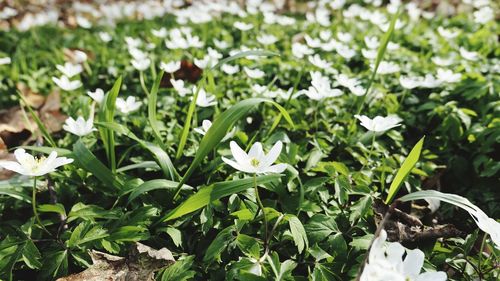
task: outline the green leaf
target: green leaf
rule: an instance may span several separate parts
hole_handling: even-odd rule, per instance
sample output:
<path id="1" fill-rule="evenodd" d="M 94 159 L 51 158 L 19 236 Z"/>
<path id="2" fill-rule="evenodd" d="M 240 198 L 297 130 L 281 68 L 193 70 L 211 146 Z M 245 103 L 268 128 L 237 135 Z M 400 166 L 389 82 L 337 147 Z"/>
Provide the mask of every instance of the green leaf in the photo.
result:
<path id="1" fill-rule="evenodd" d="M 286 216 L 288 220 L 290 228 L 291 233 L 295 244 L 297 246 L 299 254 L 300 252 L 301 254 L 303 250 L 308 248 L 308 240 L 305 229 L 300 221 L 296 216 L 289 214 L 286 215 Z"/>
<path id="2" fill-rule="evenodd" d="M 150 236 L 147 228 L 140 226 L 122 226 L 117 229 L 110 234 L 110 236 L 105 240 L 108 240 L 114 242 L 135 242 L 149 239 Z"/>
<path id="3" fill-rule="evenodd" d="M 22 182 L 21 182 L 17 179 L 12 179 L 10 180 L 6 180 L 0 181 L 0 195 L 4 195 L 9 196 L 16 199 L 21 200 L 28 203 L 31 203 L 31 197 L 27 194 L 26 194 L 21 186 Z M 32 187 L 33 183 L 32 182 L 27 184 L 27 185 Z"/>
<path id="4" fill-rule="evenodd" d="M 198 96 L 199 92 L 205 85 L 205 77 L 203 77 L 196 87 L 196 92 L 195 92 L 188 109 L 187 116 L 182 130 L 176 155 L 175 159 L 178 160 L 182 156 L 185 144 L 186 144 L 191 125 L 192 120 L 196 107 L 196 103 Z"/>
<path id="5" fill-rule="evenodd" d="M 22 254 L 23 261 L 25 262 L 27 266 L 33 269 L 38 269 L 42 267 L 42 263 L 40 261 L 42 257 L 39 251 L 35 245 L 32 240 L 26 240 L 24 248 Z"/>
<path id="6" fill-rule="evenodd" d="M 67 242 L 67 248 L 73 248 L 82 245 L 86 243 L 105 238 L 109 236 L 106 230 L 99 225 L 93 224 L 87 221 L 81 223 L 75 228 L 71 234 L 70 238 Z"/>
<path id="7" fill-rule="evenodd" d="M 148 96 L 148 120 L 153 132 L 153 134 L 157 144 L 164 149 L 165 149 L 164 143 L 162 139 L 160 131 L 158 127 L 156 116 L 157 94 L 165 71 L 162 70 L 155 81 Z"/>
<path id="8" fill-rule="evenodd" d="M 339 230 L 334 218 L 323 214 L 316 214 L 311 218 L 305 226 L 306 231 L 311 242 L 312 243 L 320 242 L 325 239 L 330 235 L 334 233 L 339 232 Z"/>
<path id="9" fill-rule="evenodd" d="M 56 203 L 58 204 L 43 204 L 38 206 L 38 211 L 41 212 L 50 212 L 57 213 L 61 215 L 66 216 L 66 212 L 64 207 L 65 206 L 60 203 Z"/>
<path id="10" fill-rule="evenodd" d="M 289 280 L 286 278 L 290 278 L 293 270 L 297 265 L 296 263 L 291 260 L 286 260 L 282 263 L 280 262 L 279 257 L 276 252 L 271 253 L 273 254 L 267 256 L 267 260 L 275 276 L 276 277 L 272 280 L 278 281 L 285 280 Z"/>
<path id="11" fill-rule="evenodd" d="M 220 255 L 228 245 L 234 241 L 237 237 L 232 233 L 236 231 L 235 226 L 232 225 L 219 232 L 207 249 L 203 258 L 203 262 L 210 263 L 216 260 L 220 260 Z"/>
<path id="12" fill-rule="evenodd" d="M 62 250 L 60 251 L 52 252 L 45 256 L 41 274 L 40 278 L 36 280 L 56 280 L 58 277 L 67 275 L 68 269 L 68 250 Z"/>
<path id="13" fill-rule="evenodd" d="M 115 194 L 117 190 L 121 190 L 123 187 L 123 182 L 114 176 L 112 171 L 110 170 L 96 158 L 94 154 L 83 144 L 81 140 L 78 140 L 73 147 L 73 153 L 75 157 L 75 163 L 86 171 L 90 172 L 102 182 L 106 185 L 102 186 L 107 189 L 102 191 L 111 194 Z"/>
<path id="14" fill-rule="evenodd" d="M 412 149 L 407 157 L 398 171 L 391 184 L 388 192 L 388 196 L 385 202 L 386 204 L 390 204 L 398 192 L 401 185 L 406 178 L 419 160 L 423 145 L 425 136 L 423 136 Z"/>
<path id="15" fill-rule="evenodd" d="M 221 182 L 215 183 L 206 187 L 202 188 L 196 193 L 183 202 L 176 208 L 165 215 L 161 221 L 166 221 L 174 219 L 202 208 L 211 202 L 218 199 L 243 191 L 254 186 L 253 178 L 248 178 L 231 181 Z M 265 184 L 279 179 L 282 175 L 276 174 L 267 175 L 256 177 L 257 184 Z"/>
<path id="16" fill-rule="evenodd" d="M 131 192 L 128 199 L 128 204 L 133 200 L 142 194 L 153 190 L 164 189 L 170 190 L 173 192 L 179 183 L 177 182 L 161 179 L 156 179 L 154 180 L 147 181 L 143 183 Z M 187 189 L 192 189 L 192 187 L 185 185 L 183 186 Z"/>
<path id="17" fill-rule="evenodd" d="M 261 98 L 251 98 L 239 102 L 234 105 L 216 117 L 212 125 L 200 142 L 196 155 L 188 169 L 182 178 L 181 182 L 180 182 L 173 199 L 176 199 L 180 191 L 181 186 L 186 182 L 194 171 L 201 163 L 204 158 L 217 146 L 234 124 L 238 120 L 245 116 L 252 109 L 261 103 L 265 102 L 270 103 L 276 107 L 280 111 L 291 126 L 294 126 L 293 122 L 285 109 L 276 103 L 270 100 Z"/>
<path id="18" fill-rule="evenodd" d="M 367 195 L 357 201 L 356 203 L 351 206 L 351 213 L 348 219 L 352 222 L 354 222 L 359 219 L 365 216 L 366 214 L 370 209 L 372 202 L 372 197 L 369 195 Z"/>
<path id="19" fill-rule="evenodd" d="M 173 281 L 171 280 L 180 281 L 191 280 L 195 276 L 196 272 L 191 270 L 194 259 L 194 256 L 188 256 L 182 259 L 179 259 L 172 265 L 165 269 L 161 275 L 161 281 Z"/>
<path id="20" fill-rule="evenodd" d="M 115 82 L 111 90 L 105 95 L 103 103 L 101 106 L 101 109 L 98 114 L 98 118 L 99 122 L 106 122 L 113 123 L 117 96 L 118 96 L 121 87 L 122 81 L 121 75 Z M 109 162 L 111 171 L 115 171 L 116 167 L 115 144 L 114 135 L 113 131 L 106 128 L 99 128 L 100 135 L 104 145 L 106 152 L 107 158 Z"/>
<path id="21" fill-rule="evenodd" d="M 101 207 L 94 205 L 86 205 L 82 203 L 76 203 L 72 208 L 68 216 L 68 222 L 70 222 L 80 218 L 84 220 L 89 220 L 93 221 L 96 219 L 118 219 L 120 211 L 116 209 L 112 210 L 106 210 Z"/>
<path id="22" fill-rule="evenodd" d="M 46 154 L 50 154 L 52 151 L 56 151 L 58 156 L 71 157 L 72 157 L 72 151 L 70 150 L 56 147 L 36 146 L 19 146 L 27 150 L 29 150 L 39 152 Z"/>

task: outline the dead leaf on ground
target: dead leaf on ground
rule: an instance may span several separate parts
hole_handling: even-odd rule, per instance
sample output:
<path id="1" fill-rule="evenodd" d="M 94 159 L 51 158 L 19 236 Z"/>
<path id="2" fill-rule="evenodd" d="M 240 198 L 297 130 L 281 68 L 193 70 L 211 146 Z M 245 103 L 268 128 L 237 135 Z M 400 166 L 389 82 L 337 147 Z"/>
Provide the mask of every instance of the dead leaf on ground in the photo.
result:
<path id="1" fill-rule="evenodd" d="M 164 248 L 157 250 L 140 243 L 135 243 L 131 248 L 128 257 L 120 257 L 92 250 L 90 254 L 93 264 L 91 267 L 82 272 L 65 277 L 57 279 L 57 281 L 144 281 L 150 281 L 154 280 L 154 273 L 160 269 L 173 264 L 175 260 L 168 249 Z"/>

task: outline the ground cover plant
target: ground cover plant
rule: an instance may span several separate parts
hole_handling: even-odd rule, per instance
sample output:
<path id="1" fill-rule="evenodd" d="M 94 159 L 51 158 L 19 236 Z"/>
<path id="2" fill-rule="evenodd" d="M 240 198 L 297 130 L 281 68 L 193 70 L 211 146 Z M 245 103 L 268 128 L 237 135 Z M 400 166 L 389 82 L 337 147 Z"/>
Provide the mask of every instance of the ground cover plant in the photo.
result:
<path id="1" fill-rule="evenodd" d="M 500 206 L 498 149 L 500 141 L 498 31 L 495 1 L 443 1 L 438 5 L 430 1 L 257 1 L 152 1 L 140 2 L 102 1 L 67 2 L 28 8 L 14 1 L 0 5 L 0 176 L 0 280 L 53 280 L 88 270 L 67 280 L 102 280 L 92 278 L 123 275 L 124 280 L 366 280 L 498 280 L 500 273 Z"/>

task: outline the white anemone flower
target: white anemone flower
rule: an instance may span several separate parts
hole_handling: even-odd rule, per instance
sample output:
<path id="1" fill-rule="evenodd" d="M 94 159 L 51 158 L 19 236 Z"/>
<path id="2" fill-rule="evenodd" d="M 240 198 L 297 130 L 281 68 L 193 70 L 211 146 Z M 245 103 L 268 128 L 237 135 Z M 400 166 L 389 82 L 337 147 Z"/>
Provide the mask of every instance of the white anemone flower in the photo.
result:
<path id="1" fill-rule="evenodd" d="M 161 62 L 160 65 L 160 69 L 168 73 L 173 73 L 180 69 L 181 67 L 181 61 L 172 61 L 167 63 Z"/>
<path id="2" fill-rule="evenodd" d="M 237 21 L 232 25 L 236 28 L 242 31 L 247 31 L 253 28 L 253 24 L 249 23 L 245 23 L 240 21 Z"/>
<path id="3" fill-rule="evenodd" d="M 57 86 L 63 90 L 68 91 L 72 91 L 77 89 L 82 86 L 82 82 L 79 80 L 70 81 L 68 77 L 66 75 L 62 75 L 60 78 L 54 77 L 52 77 L 53 82 L 56 83 Z"/>
<path id="4" fill-rule="evenodd" d="M 252 69 L 245 67 L 243 67 L 244 72 L 251 78 L 254 79 L 258 79 L 263 78 L 265 74 L 266 73 L 259 69 Z"/>
<path id="5" fill-rule="evenodd" d="M 238 73 L 240 69 L 238 65 L 234 65 L 224 64 L 221 66 L 221 70 L 225 73 L 229 75 L 232 75 Z"/>
<path id="6" fill-rule="evenodd" d="M 400 76 L 399 79 L 400 84 L 403 88 L 408 89 L 413 89 L 420 86 L 421 84 L 421 80 L 416 77 L 412 77 Z"/>
<path id="7" fill-rule="evenodd" d="M 208 131 L 212 125 L 212 122 L 209 120 L 203 120 L 202 122 L 202 126 L 197 128 L 192 129 L 196 132 L 204 136 Z M 223 137 L 222 142 L 227 140 L 233 137 L 236 131 L 236 127 L 233 127 L 233 129 Z"/>
<path id="8" fill-rule="evenodd" d="M 392 62 L 382 61 L 381 61 L 378 67 L 377 73 L 382 75 L 385 74 L 391 74 L 396 73 L 400 71 L 400 67 L 396 64 Z M 374 68 L 374 64 L 372 64 L 371 66 L 372 70 Z"/>
<path id="9" fill-rule="evenodd" d="M 444 67 L 449 66 L 453 64 L 454 60 L 452 57 L 445 58 L 441 57 L 432 57 L 431 59 L 433 63 L 439 66 Z"/>
<path id="10" fill-rule="evenodd" d="M 1 58 L 0 59 L 0 65 L 12 64 L 11 63 L 11 58 L 9 57 L 3 57 Z"/>
<path id="11" fill-rule="evenodd" d="M 437 29 L 437 30 L 440 35 L 441 36 L 446 39 L 452 39 L 459 35 L 460 32 L 457 30 L 447 29 L 440 26 Z"/>
<path id="12" fill-rule="evenodd" d="M 375 49 L 364 49 L 364 47 L 361 51 L 361 52 L 363 56 L 364 57 L 369 60 L 374 60 L 377 56 L 378 51 Z"/>
<path id="13" fill-rule="evenodd" d="M 63 65 L 56 65 L 56 67 L 60 72 L 69 78 L 70 78 L 81 73 L 83 71 L 83 67 L 79 64 L 73 64 L 69 62 L 67 62 Z"/>
<path id="14" fill-rule="evenodd" d="M 377 116 L 373 119 L 370 118 L 364 115 L 355 115 L 355 119 L 356 118 L 362 122 L 360 124 L 368 130 L 377 133 L 382 133 L 393 128 L 402 125 L 399 123 L 403 120 L 402 119 L 396 115 L 390 115 L 386 117 L 378 116 Z"/>
<path id="15" fill-rule="evenodd" d="M 267 46 L 267 45 L 271 45 L 277 42 L 278 40 L 278 38 L 272 35 L 266 34 L 262 34 L 257 37 L 256 40 L 260 43 Z"/>
<path id="16" fill-rule="evenodd" d="M 396 242 L 390 243 L 386 243 L 387 233 L 383 229 L 380 234 L 374 241 L 370 250 L 368 263 L 366 264 L 360 279 L 362 281 L 444 281 L 448 278 L 445 272 L 428 272 L 420 273 L 424 263 L 425 255 L 420 249 L 411 250 L 405 249 L 401 244 Z"/>
<path id="17" fill-rule="evenodd" d="M 332 89 L 331 86 L 330 81 L 327 77 L 322 75 L 320 72 L 315 71 L 310 73 L 312 79 L 310 87 L 306 90 L 302 90 L 301 92 L 311 99 L 316 100 L 320 100 L 325 98 L 336 97 L 341 95 L 344 93 L 338 89 Z"/>
<path id="18" fill-rule="evenodd" d="M 495 12 L 491 7 L 487 6 L 485 6 L 478 10 L 473 13 L 475 23 L 484 24 L 490 21 L 495 19 Z"/>
<path id="19" fill-rule="evenodd" d="M 166 28 L 163 27 L 159 29 L 158 30 L 154 29 L 151 30 L 152 35 L 159 38 L 164 38 L 166 37 L 168 33 L 166 29 Z"/>
<path id="20" fill-rule="evenodd" d="M 121 113 L 125 115 L 135 111 L 139 109 L 141 105 L 141 101 L 136 101 L 136 99 L 134 96 L 130 96 L 125 99 L 118 97 L 116 100 L 116 107 Z"/>
<path id="21" fill-rule="evenodd" d="M 208 107 L 213 106 L 217 104 L 217 102 L 214 95 L 207 94 L 205 90 L 204 89 L 200 89 L 198 92 L 198 96 L 196 102 L 197 105 L 201 107 Z M 195 94 L 197 90 L 197 86 L 193 86 L 193 94 Z"/>
<path id="22" fill-rule="evenodd" d="M 348 46 L 343 44 L 338 44 L 335 49 L 338 54 L 345 59 L 348 60 L 355 56 L 356 55 L 356 51 L 352 48 Z"/>
<path id="23" fill-rule="evenodd" d="M 230 141 L 230 147 L 234 161 L 224 157 L 221 158 L 225 163 L 240 171 L 251 174 L 274 173 L 282 173 L 287 168 L 287 164 L 282 163 L 274 165 L 273 164 L 278 158 L 281 152 L 283 146 L 281 141 L 278 141 L 271 149 L 267 155 L 264 153 L 262 144 L 259 142 L 254 143 L 247 154 L 243 149 L 241 149 L 235 141 Z"/>
<path id="24" fill-rule="evenodd" d="M 313 55 L 315 56 L 309 56 L 308 59 L 310 63 L 317 67 L 322 69 L 326 69 L 330 68 L 332 64 L 329 62 L 325 60 L 321 59 L 320 55 L 318 54 Z"/>
<path id="25" fill-rule="evenodd" d="M 144 71 L 145 70 L 150 66 L 151 62 L 152 61 L 148 58 L 144 58 L 144 59 L 137 60 L 139 59 L 133 59 L 130 61 L 134 68 L 140 71 Z"/>
<path id="26" fill-rule="evenodd" d="M 97 130 L 97 129 L 93 127 L 93 118 L 88 118 L 90 119 L 86 120 L 81 116 L 80 116 L 75 120 L 71 117 L 70 117 L 65 120 L 65 124 L 63 125 L 63 129 L 69 132 L 78 136 L 82 137 L 91 133 Z"/>
<path id="27" fill-rule="evenodd" d="M 439 87 L 442 83 L 442 81 L 438 79 L 431 74 L 426 74 L 422 81 L 420 82 L 420 86 L 426 88 L 434 88 Z"/>
<path id="28" fill-rule="evenodd" d="M 460 47 L 459 51 L 461 56 L 465 59 L 468 60 L 473 61 L 477 61 L 479 59 L 479 55 L 478 53 L 473 51 L 469 51 L 462 47 Z"/>
<path id="29" fill-rule="evenodd" d="M 102 104 L 102 103 L 104 99 L 104 91 L 100 88 L 96 88 L 94 92 L 90 91 L 87 91 L 87 94 L 98 104 Z"/>
<path id="30" fill-rule="evenodd" d="M 437 79 L 445 83 L 455 83 L 460 81 L 461 79 L 461 74 L 459 73 L 454 73 L 452 70 L 448 69 L 443 69 L 439 68 L 438 70 L 437 68 Z"/>
<path id="31" fill-rule="evenodd" d="M 73 162 L 73 160 L 65 157 L 57 157 L 57 151 L 52 151 L 48 157 L 35 158 L 31 154 L 27 153 L 23 148 L 19 148 L 14 151 L 14 155 L 17 161 L 0 161 L 0 167 L 5 169 L 10 170 L 23 175 L 30 176 L 41 176 L 54 171 L 59 167 Z"/>
<path id="32" fill-rule="evenodd" d="M 312 49 L 311 49 L 306 45 L 302 44 L 298 42 L 294 42 L 292 45 L 292 53 L 296 58 L 301 59 L 306 55 L 310 55 L 314 53 Z"/>
<path id="33" fill-rule="evenodd" d="M 98 35 L 101 40 L 106 43 L 112 41 L 112 37 L 109 33 L 102 31 L 104 32 L 99 32 Z"/>
<path id="34" fill-rule="evenodd" d="M 177 80 L 173 79 L 170 79 L 170 81 L 173 87 L 178 93 L 181 97 L 187 96 L 186 95 L 186 94 L 190 93 L 190 89 L 186 88 L 185 86 L 185 82 L 182 80 L 181 79 Z"/>

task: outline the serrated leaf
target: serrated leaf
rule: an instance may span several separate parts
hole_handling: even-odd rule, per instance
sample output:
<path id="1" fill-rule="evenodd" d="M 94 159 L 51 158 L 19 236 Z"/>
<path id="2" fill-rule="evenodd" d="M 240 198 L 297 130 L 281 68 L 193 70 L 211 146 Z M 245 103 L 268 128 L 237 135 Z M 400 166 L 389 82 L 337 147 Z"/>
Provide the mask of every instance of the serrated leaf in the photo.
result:
<path id="1" fill-rule="evenodd" d="M 293 215 L 287 214 L 286 216 L 288 220 L 292 237 L 297 248 L 300 254 L 303 250 L 308 248 L 308 239 L 304 227 L 300 221 L 297 217 Z"/>
<path id="2" fill-rule="evenodd" d="M 312 243 L 319 242 L 326 238 L 330 235 L 334 233 L 339 232 L 339 230 L 334 218 L 321 214 L 316 214 L 309 220 L 305 226 L 306 231 Z"/>
<path id="3" fill-rule="evenodd" d="M 210 263 L 216 260 L 220 260 L 220 255 L 228 245 L 234 241 L 236 237 L 233 233 L 236 230 L 234 226 L 229 226 L 218 233 L 216 237 L 208 247 L 203 258 L 203 262 Z"/>

